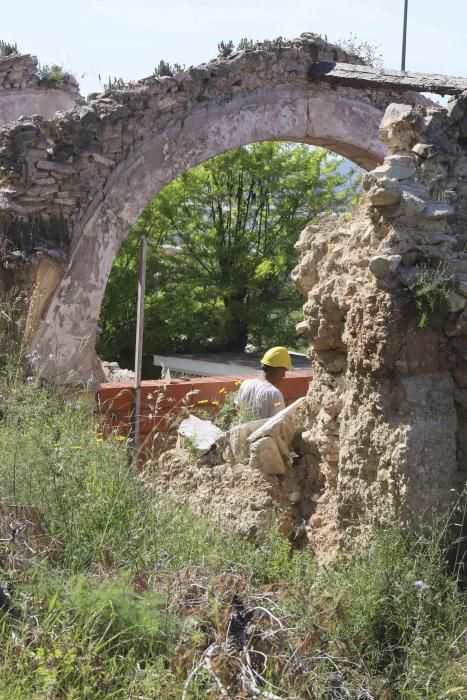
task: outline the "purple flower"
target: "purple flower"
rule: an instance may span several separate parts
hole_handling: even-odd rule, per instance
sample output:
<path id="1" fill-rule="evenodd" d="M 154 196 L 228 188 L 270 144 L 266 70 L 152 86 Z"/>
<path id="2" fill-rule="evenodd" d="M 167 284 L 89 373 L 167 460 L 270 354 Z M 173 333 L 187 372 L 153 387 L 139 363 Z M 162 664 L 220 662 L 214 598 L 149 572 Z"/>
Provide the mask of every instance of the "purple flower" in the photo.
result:
<path id="1" fill-rule="evenodd" d="M 413 584 L 418 590 L 423 591 L 427 589 L 428 587 L 428 585 L 422 580 L 415 580 Z"/>
<path id="2" fill-rule="evenodd" d="M 47 360 L 48 358 L 48 360 L 52 360 L 54 359 L 54 355 L 51 353 L 49 353 L 48 356 Z"/>
<path id="3" fill-rule="evenodd" d="M 32 366 L 36 365 L 38 363 L 41 356 L 34 350 L 33 352 L 27 355 L 26 356 L 26 357 Z"/>

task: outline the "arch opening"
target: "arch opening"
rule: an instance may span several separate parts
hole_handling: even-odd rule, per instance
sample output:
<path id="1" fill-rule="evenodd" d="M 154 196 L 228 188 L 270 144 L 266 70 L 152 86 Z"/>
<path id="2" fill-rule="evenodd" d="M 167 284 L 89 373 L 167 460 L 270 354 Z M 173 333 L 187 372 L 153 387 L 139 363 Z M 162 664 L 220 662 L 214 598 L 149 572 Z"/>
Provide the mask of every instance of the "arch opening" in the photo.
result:
<path id="1" fill-rule="evenodd" d="M 143 139 L 113 170 L 107 179 L 103 192 L 97 193 L 76 224 L 68 269 L 56 290 L 34 339 L 34 344 L 44 355 L 53 354 L 59 381 L 73 373 L 76 380 L 87 380 L 96 374 L 95 342 L 100 309 L 109 274 L 116 255 L 130 228 L 144 209 L 162 188 L 183 173 L 219 154 L 241 146 L 262 141 L 284 141 L 323 146 L 367 169 L 375 166 L 384 156 L 384 147 L 377 137 L 382 112 L 371 101 L 358 95 L 358 91 L 347 89 L 342 92 L 322 86 L 285 87 L 281 85 L 240 95 L 229 101 L 209 102 L 197 108 L 184 118 L 172 121 L 154 135 Z"/>
<path id="2" fill-rule="evenodd" d="M 338 214 L 354 203 L 359 193 L 359 178 L 353 164 L 324 149 L 288 142 L 260 142 L 222 154 L 187 172 L 165 187 L 142 213 L 126 238 L 113 265 L 101 311 L 98 354 L 105 361 L 117 361 L 124 369 L 133 367 L 136 317 L 137 272 L 140 240 L 143 235 L 148 241 L 145 340 L 146 353 L 167 356 L 186 353 L 244 353 L 246 345 L 261 351 L 269 346 L 286 345 L 300 352 L 308 350 L 307 343 L 295 330 L 302 317 L 303 299 L 290 277 L 299 255 L 295 245 L 303 228 L 312 220 L 327 213 Z M 150 366 L 150 355 L 143 366 L 143 378 L 158 378 Z"/>

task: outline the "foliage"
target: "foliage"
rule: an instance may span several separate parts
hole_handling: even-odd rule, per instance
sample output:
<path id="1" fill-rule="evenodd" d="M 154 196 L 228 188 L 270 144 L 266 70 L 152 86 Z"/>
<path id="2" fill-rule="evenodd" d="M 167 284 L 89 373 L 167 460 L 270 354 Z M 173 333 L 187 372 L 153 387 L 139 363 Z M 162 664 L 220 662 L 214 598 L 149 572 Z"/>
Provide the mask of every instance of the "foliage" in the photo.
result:
<path id="1" fill-rule="evenodd" d="M 222 41 L 218 44 L 218 58 L 226 58 L 235 51 L 256 50 L 262 50 L 271 51 L 283 47 L 291 46 L 292 42 L 281 36 L 279 36 L 273 39 L 265 39 L 261 41 L 249 39 L 243 36 L 236 46 L 232 40 Z"/>
<path id="2" fill-rule="evenodd" d="M 45 85 L 56 86 L 60 85 L 74 79 L 72 75 L 60 66 L 55 64 L 48 65 L 48 64 L 39 65 L 38 74 L 40 82 Z"/>
<path id="3" fill-rule="evenodd" d="M 127 365 L 133 354 L 138 248 L 141 235 L 149 238 L 147 289 L 145 316 L 145 347 L 154 352 L 236 351 L 243 350 L 248 341 L 264 349 L 270 344 L 299 345 L 294 325 L 300 320 L 302 300 L 288 277 L 298 258 L 294 245 L 303 227 L 324 210 L 341 211 L 352 202 L 357 188 L 353 173 L 340 171 L 342 159 L 324 150 L 305 146 L 265 142 L 227 152 L 184 174 L 165 188 L 143 212 L 122 247 L 111 274 L 101 312 L 102 334 L 98 352 Z M 175 257 L 164 254 L 162 243 L 181 247 L 181 254 Z"/>
<path id="4" fill-rule="evenodd" d="M 447 525 L 419 534 L 393 525 L 373 533 L 366 546 L 319 569 L 308 551 L 298 552 L 273 528 L 251 542 L 196 516 L 184 504 L 154 499 L 150 472 L 139 473 L 133 468 L 126 441 L 100 434 L 90 407 L 43 383 L 32 356 L 25 375 L 22 361 L 0 368 L 0 390 L 3 400 L 0 428 L 2 467 L 0 474 L 0 564 L 2 581 L 8 582 L 10 603 L 3 582 L 0 617 L 0 696 L 10 700 L 58 698 L 204 698 L 219 695 L 219 682 L 232 688 L 232 696 L 242 697 L 240 687 L 249 678 L 250 695 L 291 698 L 463 698 L 466 684 L 465 597 L 458 585 L 460 556 L 446 569 Z M 456 510 L 455 522 L 465 523 L 465 510 Z"/>
<path id="5" fill-rule="evenodd" d="M 230 392 L 220 407 L 219 410 L 213 418 L 213 421 L 221 430 L 226 431 L 236 425 L 256 420 L 258 417 L 253 408 L 244 403 L 237 405 L 235 401 L 238 392 Z"/>
<path id="6" fill-rule="evenodd" d="M 425 265 L 419 265 L 417 274 L 410 283 L 408 288 L 415 303 L 418 315 L 418 327 L 424 328 L 432 316 L 437 313 L 445 307 L 448 299 L 453 288 L 453 279 L 444 266 L 439 266 L 435 269 L 429 268 Z"/>
<path id="7" fill-rule="evenodd" d="M 113 78 L 109 75 L 107 83 L 104 83 L 103 88 L 105 92 L 122 89 L 125 87 L 125 82 L 123 78 L 114 76 Z"/>
<path id="8" fill-rule="evenodd" d="M 11 44 L 2 40 L 0 40 L 0 58 L 3 58 L 13 54 L 17 54 L 18 52 L 17 43 Z"/>
<path id="9" fill-rule="evenodd" d="M 354 56 L 361 59 L 366 64 L 378 68 L 383 68 L 383 57 L 378 46 L 373 45 L 368 42 L 360 40 L 356 34 L 350 33 L 348 38 L 337 41 L 336 44 L 345 51 Z"/>
<path id="10" fill-rule="evenodd" d="M 158 65 L 154 70 L 154 75 L 158 77 L 167 76 L 172 76 L 176 73 L 184 70 L 185 66 L 180 65 L 182 64 L 174 63 L 173 65 L 161 59 Z"/>

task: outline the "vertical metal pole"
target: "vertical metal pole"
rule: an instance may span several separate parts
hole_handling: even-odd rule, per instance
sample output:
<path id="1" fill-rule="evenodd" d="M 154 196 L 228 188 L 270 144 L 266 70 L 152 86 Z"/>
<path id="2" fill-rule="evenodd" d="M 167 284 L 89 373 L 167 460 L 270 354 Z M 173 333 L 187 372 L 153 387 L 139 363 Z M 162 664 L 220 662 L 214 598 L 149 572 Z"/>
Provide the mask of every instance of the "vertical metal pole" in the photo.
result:
<path id="1" fill-rule="evenodd" d="M 146 275 L 147 239 L 142 236 L 140 244 L 140 252 L 138 282 L 137 319 L 135 353 L 135 375 L 134 386 L 135 392 L 134 415 L 134 446 L 137 451 L 140 445 L 141 403 L 141 386 L 142 364 L 144 324 L 144 303 L 145 297 Z"/>
<path id="2" fill-rule="evenodd" d="M 404 0 L 404 13 L 403 28 L 402 51 L 401 67 L 401 71 L 405 71 L 406 55 L 406 49 L 407 27 L 407 18 L 408 4 L 408 0 Z"/>

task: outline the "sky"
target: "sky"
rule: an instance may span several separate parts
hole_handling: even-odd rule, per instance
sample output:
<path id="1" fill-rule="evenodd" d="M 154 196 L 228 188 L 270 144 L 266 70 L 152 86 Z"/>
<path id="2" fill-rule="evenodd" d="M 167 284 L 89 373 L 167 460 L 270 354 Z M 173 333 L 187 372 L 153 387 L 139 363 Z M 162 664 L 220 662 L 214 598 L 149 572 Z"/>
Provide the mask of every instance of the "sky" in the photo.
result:
<path id="1" fill-rule="evenodd" d="M 150 75 L 161 59 L 190 66 L 205 62 L 216 56 L 219 41 L 232 39 L 235 43 L 244 36 L 259 40 L 281 36 L 293 38 L 304 32 L 318 33 L 332 42 L 348 39 L 353 32 L 361 40 L 374 45 L 382 55 L 385 67 L 398 69 L 400 65 L 403 9 L 405 0 L 264 0 L 81 0 L 69 3 L 64 0 L 25 0 L 14 2 L 3 0 L 0 12 L 0 39 L 17 44 L 21 52 L 36 55 L 43 64 L 55 63 L 72 72 L 78 80 L 83 94 L 101 90 L 108 77 L 135 80 Z M 467 0 L 408 0 L 407 70 L 467 76 Z"/>

